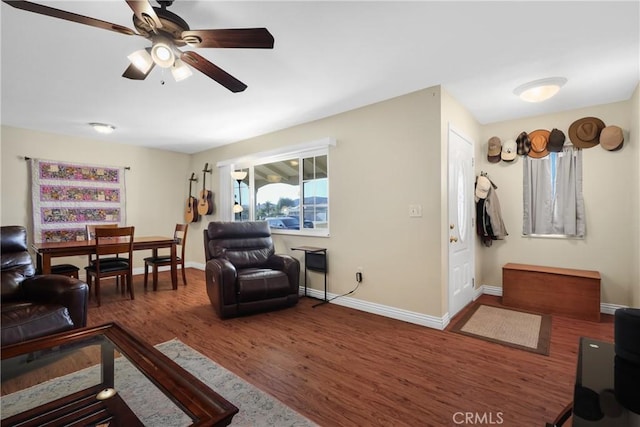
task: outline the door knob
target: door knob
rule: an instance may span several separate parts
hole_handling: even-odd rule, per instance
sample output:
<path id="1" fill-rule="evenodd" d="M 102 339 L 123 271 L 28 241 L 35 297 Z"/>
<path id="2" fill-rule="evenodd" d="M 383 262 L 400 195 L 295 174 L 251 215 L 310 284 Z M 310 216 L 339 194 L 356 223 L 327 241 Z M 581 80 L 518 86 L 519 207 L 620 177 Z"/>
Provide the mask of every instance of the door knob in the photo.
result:
<path id="1" fill-rule="evenodd" d="M 450 226 L 450 229 L 454 229 L 455 225 L 454 224 L 450 224 L 449 228 Z"/>
<path id="2" fill-rule="evenodd" d="M 453 242 L 457 242 L 458 239 L 456 238 L 458 237 L 452 236 L 450 238 L 450 243 Z"/>

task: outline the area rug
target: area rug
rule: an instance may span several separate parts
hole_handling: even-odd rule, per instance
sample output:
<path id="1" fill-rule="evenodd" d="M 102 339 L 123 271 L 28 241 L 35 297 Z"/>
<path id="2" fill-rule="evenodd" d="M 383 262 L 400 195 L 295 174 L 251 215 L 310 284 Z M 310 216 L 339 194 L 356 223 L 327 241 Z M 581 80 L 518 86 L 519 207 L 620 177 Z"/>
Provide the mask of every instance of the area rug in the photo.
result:
<path id="1" fill-rule="evenodd" d="M 304 427 L 317 425 L 272 396 L 262 391 L 178 340 L 176 339 L 155 346 L 164 354 L 237 407 L 239 411 L 232 420 L 231 426 L 281 426 Z M 151 384 L 147 378 L 125 359 L 121 357 L 116 360 L 115 388 L 145 425 L 157 427 L 189 426 L 192 420 L 181 412 L 167 397 Z M 7 395 L 2 397 L 2 419 L 14 415 L 34 406 L 33 401 L 47 402 L 59 395 L 81 390 L 95 384 L 100 375 L 98 366 L 94 366 L 75 373 L 51 380 L 19 392 Z M 30 402 L 29 407 L 25 406 L 26 402 Z"/>
<path id="2" fill-rule="evenodd" d="M 458 333 L 528 351 L 545 355 L 549 354 L 551 327 L 551 315 L 533 313 L 482 304 L 478 304 L 462 316 L 450 330 Z"/>

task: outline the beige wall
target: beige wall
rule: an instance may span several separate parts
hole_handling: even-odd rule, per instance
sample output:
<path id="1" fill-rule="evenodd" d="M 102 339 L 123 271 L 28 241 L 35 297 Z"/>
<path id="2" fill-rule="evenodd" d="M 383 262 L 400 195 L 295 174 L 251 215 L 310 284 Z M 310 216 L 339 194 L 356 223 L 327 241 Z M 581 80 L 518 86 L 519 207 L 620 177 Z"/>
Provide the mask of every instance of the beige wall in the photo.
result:
<path id="1" fill-rule="evenodd" d="M 275 239 L 277 251 L 286 252 L 295 245 L 306 244 L 328 248 L 329 292 L 338 294 L 347 292 L 355 286 L 356 267 L 362 267 L 364 280 L 354 298 L 419 313 L 441 316 L 441 278 L 440 239 L 437 227 L 441 224 L 440 187 L 441 172 L 440 97 L 439 87 L 424 90 L 316 121 L 194 155 L 191 164 L 193 170 L 207 162 L 211 164 L 253 153 L 330 137 L 337 138 L 337 146 L 329 150 L 331 236 L 327 238 L 313 237 L 279 236 Z M 191 245 L 188 259 L 204 263 L 204 255 L 201 248 Z M 422 204 L 422 218 L 410 218 L 408 212 L 409 204 Z M 192 227 L 199 237 L 207 222 L 218 217 L 214 215 Z M 321 277 L 313 274 L 312 286 L 321 290 Z M 218 177 L 214 171 L 214 188 L 218 188 Z M 300 252 L 291 254 L 300 258 Z"/>
<path id="2" fill-rule="evenodd" d="M 23 156 L 35 158 L 118 166 L 130 166 L 132 170 L 126 171 L 127 223 L 135 226 L 135 233 L 139 235 L 172 235 L 174 224 L 183 221 L 183 214 L 188 190 L 186 172 L 189 165 L 190 156 L 161 150 L 141 148 L 131 145 L 108 143 L 93 140 L 39 132 L 3 126 L 0 134 L 1 169 L 1 225 L 27 225 L 31 231 L 31 201 L 29 167 Z M 82 268 L 86 263 L 86 258 L 76 258 L 66 260 Z M 143 257 L 137 256 L 135 264 L 136 268 L 143 265 L 140 261 Z"/>
<path id="3" fill-rule="evenodd" d="M 492 247 L 481 247 L 479 253 L 482 284 L 497 286 L 502 286 L 501 267 L 506 263 L 511 262 L 594 270 L 600 271 L 602 278 L 602 302 L 615 304 L 628 305 L 632 303 L 632 289 L 637 289 L 638 241 L 638 145 L 637 141 L 638 115 L 632 116 L 632 101 L 627 101 L 542 116 L 491 124 L 482 127 L 482 154 L 478 159 L 476 171 L 484 170 L 498 187 L 497 191 L 509 236 L 504 241 L 494 242 Z M 586 116 L 600 117 L 606 124 L 622 126 L 628 140 L 621 151 L 611 153 L 598 146 L 583 151 L 583 190 L 586 213 L 586 236 L 583 240 L 530 238 L 522 236 L 522 159 L 518 158 L 514 163 L 501 162 L 493 164 L 486 161 L 487 140 L 495 135 L 504 140 L 516 137 L 522 131 L 558 128 L 568 134 L 568 129 L 572 122 Z M 635 131 L 629 140 L 629 131 L 632 127 Z"/>
<path id="4" fill-rule="evenodd" d="M 631 104 L 630 115 L 631 119 L 630 130 L 626 144 L 629 151 L 629 156 L 635 158 L 636 166 L 630 176 L 629 184 L 631 193 L 635 195 L 632 199 L 632 218 L 635 222 L 635 230 L 630 230 L 631 239 L 634 239 L 634 243 L 631 253 L 631 259 L 635 260 L 634 267 L 630 280 L 631 284 L 631 304 L 635 307 L 640 308 L 640 261 L 640 226 L 640 122 L 640 83 L 636 88 L 630 102 Z"/>
<path id="5" fill-rule="evenodd" d="M 23 156 L 112 165 L 129 165 L 133 168 L 127 174 L 128 220 L 139 234 L 169 234 L 175 222 L 182 222 L 190 172 L 200 174 L 205 162 L 215 167 L 210 181 L 218 211 L 219 178 L 215 166 L 217 162 L 329 137 L 337 138 L 337 146 L 330 149 L 331 236 L 327 238 L 280 235 L 275 238 L 278 251 L 287 252 L 295 245 L 306 244 L 329 248 L 329 292 L 339 295 L 355 287 L 355 269 L 362 266 L 365 279 L 353 299 L 441 319 L 447 312 L 447 208 L 446 197 L 447 131 L 449 124 L 476 143 L 476 173 L 485 170 L 496 183 L 509 236 L 489 248 L 476 244 L 476 285 L 501 286 L 501 266 L 509 261 L 601 270 L 603 280 L 603 303 L 640 305 L 640 231 L 638 227 L 640 191 L 640 152 L 638 114 L 638 88 L 630 101 L 550 115 L 481 126 L 456 100 L 438 86 L 266 135 L 191 155 L 3 127 L 0 140 L 2 224 L 30 224 L 30 201 L 28 171 Z M 599 147 L 584 151 L 585 198 L 587 213 L 587 238 L 583 240 L 530 239 L 521 237 L 522 194 L 522 159 L 512 164 L 489 164 L 486 160 L 486 142 L 490 136 L 514 137 L 523 130 L 558 127 L 566 132 L 573 120 L 589 115 L 600 117 L 608 124 L 617 124 L 625 129 L 628 140 L 620 152 L 607 152 Z M 208 222 L 218 218 L 217 213 L 190 225 L 187 261 L 196 267 L 204 264 L 202 233 Z M 422 218 L 409 218 L 409 204 L 422 204 Z M 311 274 L 311 287 L 322 288 L 321 275 Z"/>

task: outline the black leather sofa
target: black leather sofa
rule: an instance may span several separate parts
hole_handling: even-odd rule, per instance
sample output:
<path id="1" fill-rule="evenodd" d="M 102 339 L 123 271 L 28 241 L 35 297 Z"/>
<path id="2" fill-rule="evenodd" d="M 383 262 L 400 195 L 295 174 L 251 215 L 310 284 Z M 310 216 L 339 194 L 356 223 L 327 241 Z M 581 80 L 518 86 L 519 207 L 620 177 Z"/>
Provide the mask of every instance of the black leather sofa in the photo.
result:
<path id="1" fill-rule="evenodd" d="M 275 254 L 270 228 L 266 220 L 252 222 L 211 222 L 204 231 L 204 241 L 206 260 L 206 283 L 209 299 L 219 317 L 224 318 L 294 306 L 298 302 L 299 296 L 300 264 L 298 260 L 288 255 Z"/>
<path id="2" fill-rule="evenodd" d="M 0 271 L 1 275 L 1 345 L 4 346 L 55 333 L 86 326 L 89 289 L 86 283 L 71 277 L 60 275 L 36 275 L 32 260 L 28 251 L 26 229 L 21 226 L 2 226 L 0 231 L 1 253 Z"/>

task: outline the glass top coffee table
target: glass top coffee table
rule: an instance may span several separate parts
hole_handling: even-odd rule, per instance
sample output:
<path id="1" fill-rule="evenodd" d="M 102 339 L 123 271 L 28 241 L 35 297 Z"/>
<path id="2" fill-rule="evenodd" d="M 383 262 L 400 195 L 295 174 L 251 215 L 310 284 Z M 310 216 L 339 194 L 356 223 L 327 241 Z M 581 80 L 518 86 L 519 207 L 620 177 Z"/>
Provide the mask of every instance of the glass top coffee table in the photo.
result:
<path id="1" fill-rule="evenodd" d="M 227 426 L 238 411 L 236 407 L 156 349 L 116 323 L 111 323 L 97 327 L 79 329 L 8 346 L 2 348 L 1 426 L 73 425 L 110 427 L 123 426 L 184 426 L 188 425 L 209 426 Z"/>

